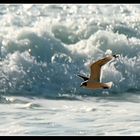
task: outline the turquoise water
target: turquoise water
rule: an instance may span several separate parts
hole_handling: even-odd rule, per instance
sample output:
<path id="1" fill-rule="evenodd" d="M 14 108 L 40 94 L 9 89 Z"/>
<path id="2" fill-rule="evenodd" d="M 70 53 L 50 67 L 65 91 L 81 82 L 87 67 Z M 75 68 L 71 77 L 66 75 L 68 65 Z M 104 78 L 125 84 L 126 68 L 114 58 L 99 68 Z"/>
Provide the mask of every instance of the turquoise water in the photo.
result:
<path id="1" fill-rule="evenodd" d="M 1 4 L 0 7 L 0 57 L 1 58 L 0 65 L 0 111 L 0 135 L 140 135 L 139 126 L 139 109 L 140 75 L 139 71 L 140 67 L 140 48 L 139 27 L 140 23 L 139 12 L 140 5 L 123 4 L 123 5 L 112 4 L 108 5 L 94 4 L 63 4 L 56 5 L 42 4 Z M 88 76 L 90 63 L 104 57 L 107 53 L 120 54 L 119 58 L 103 67 L 102 82 L 114 82 L 113 87 L 109 90 L 88 90 L 80 87 L 81 80 L 75 74 L 82 73 Z M 30 49 L 33 51 L 31 57 L 28 51 Z M 7 121 L 2 121 L 4 117 Z"/>

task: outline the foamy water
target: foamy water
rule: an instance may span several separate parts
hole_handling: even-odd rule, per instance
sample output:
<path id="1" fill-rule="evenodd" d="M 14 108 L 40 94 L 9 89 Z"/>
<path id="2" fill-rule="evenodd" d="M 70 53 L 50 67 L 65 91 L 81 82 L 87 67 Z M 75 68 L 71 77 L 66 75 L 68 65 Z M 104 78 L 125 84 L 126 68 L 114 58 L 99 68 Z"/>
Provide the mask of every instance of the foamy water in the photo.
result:
<path id="1" fill-rule="evenodd" d="M 139 71 L 140 67 L 140 37 L 139 24 L 140 24 L 139 11 L 140 5 L 121 5 L 81 4 L 51 4 L 21 4 L 17 5 L 11 4 L 1 4 L 0 7 L 0 59 L 1 57 L 0 66 L 0 82 L 1 104 L 0 135 L 139 135 L 139 107 L 140 75 Z M 112 89 L 108 90 L 88 90 L 80 87 L 81 80 L 75 75 L 79 73 L 89 75 L 89 64 L 105 56 L 108 53 L 119 54 L 119 58 L 104 66 L 103 69 L 102 81 L 107 82 L 111 81 L 114 83 Z M 27 51 L 30 49 L 32 50 L 32 55 Z M 5 117 L 6 121 L 2 122 Z"/>

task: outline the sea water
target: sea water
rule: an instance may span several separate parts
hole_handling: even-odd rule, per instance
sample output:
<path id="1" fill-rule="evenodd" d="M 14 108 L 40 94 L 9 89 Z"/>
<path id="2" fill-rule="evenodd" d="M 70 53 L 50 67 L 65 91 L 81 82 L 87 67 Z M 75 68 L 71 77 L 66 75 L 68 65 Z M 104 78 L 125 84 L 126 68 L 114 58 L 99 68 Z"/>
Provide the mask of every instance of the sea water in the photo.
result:
<path id="1" fill-rule="evenodd" d="M 99 135 L 140 135 L 140 5 L 122 4 L 1 4 L 0 7 L 0 135 L 23 135 L 28 136 L 32 135 L 47 136 L 57 136 L 70 135 L 75 136 L 90 135 L 94 136 Z M 75 75 L 80 73 L 86 75 L 90 74 L 89 64 L 102 58 L 108 53 L 119 54 L 120 57 L 103 66 L 101 82 L 113 82 L 112 88 L 108 90 L 92 90 L 81 88 L 80 84 L 84 81 Z M 31 48 L 31 54 L 28 52 Z"/>

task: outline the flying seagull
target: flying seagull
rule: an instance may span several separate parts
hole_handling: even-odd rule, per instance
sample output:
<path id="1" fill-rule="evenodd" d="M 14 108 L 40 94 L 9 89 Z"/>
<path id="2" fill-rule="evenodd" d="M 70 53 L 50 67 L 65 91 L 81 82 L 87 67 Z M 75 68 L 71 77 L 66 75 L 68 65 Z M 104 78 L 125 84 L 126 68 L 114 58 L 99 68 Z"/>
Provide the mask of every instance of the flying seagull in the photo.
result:
<path id="1" fill-rule="evenodd" d="M 90 77 L 87 77 L 80 74 L 76 75 L 78 76 L 84 80 L 85 81 L 81 83 L 80 87 L 82 87 L 92 89 L 109 89 L 111 88 L 113 83 L 111 82 L 105 83 L 101 83 L 100 80 L 101 70 L 102 66 L 109 62 L 110 61 L 114 58 L 116 58 L 119 56 L 117 55 L 108 55 L 110 56 L 106 56 L 105 58 L 99 60 L 94 63 L 91 64 L 90 69 Z"/>

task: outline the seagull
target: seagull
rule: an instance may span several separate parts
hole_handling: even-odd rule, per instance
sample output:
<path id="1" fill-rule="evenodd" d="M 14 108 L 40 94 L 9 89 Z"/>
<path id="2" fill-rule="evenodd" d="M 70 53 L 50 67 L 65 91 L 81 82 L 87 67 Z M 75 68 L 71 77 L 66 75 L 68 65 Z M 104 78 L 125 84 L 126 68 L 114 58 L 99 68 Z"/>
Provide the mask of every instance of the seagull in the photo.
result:
<path id="1" fill-rule="evenodd" d="M 84 80 L 85 81 L 81 83 L 80 87 L 82 87 L 90 89 L 110 89 L 112 87 L 113 83 L 114 82 L 101 83 L 100 79 L 101 71 L 102 66 L 109 62 L 110 61 L 114 58 L 116 58 L 119 56 L 117 55 L 111 55 L 107 56 L 95 62 L 90 65 L 90 76 L 88 77 L 84 76 L 80 74 L 76 75 Z"/>

